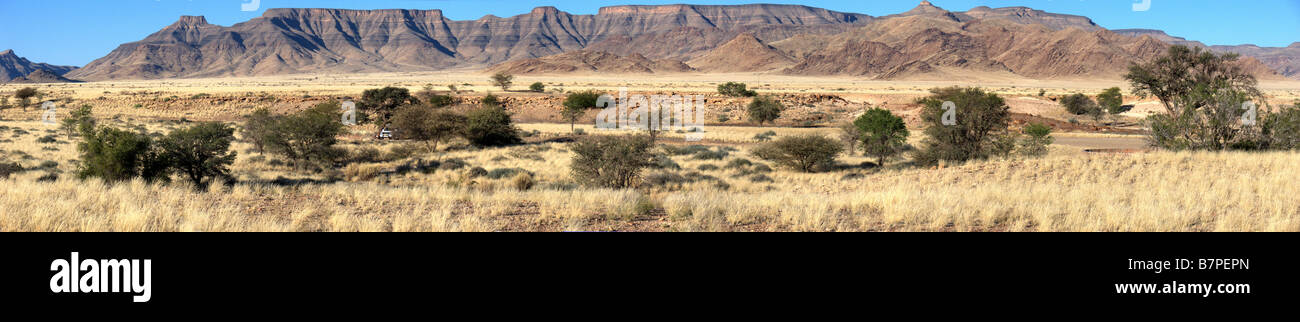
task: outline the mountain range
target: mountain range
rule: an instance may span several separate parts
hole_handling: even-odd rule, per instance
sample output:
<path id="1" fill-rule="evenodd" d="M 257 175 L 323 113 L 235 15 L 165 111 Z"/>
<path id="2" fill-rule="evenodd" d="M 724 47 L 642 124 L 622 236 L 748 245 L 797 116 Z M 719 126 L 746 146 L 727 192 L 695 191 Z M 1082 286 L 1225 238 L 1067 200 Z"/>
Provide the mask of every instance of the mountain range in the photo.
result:
<path id="1" fill-rule="evenodd" d="M 1160 32 L 1133 30 L 1106 30 L 1086 17 L 1051 13 L 1023 7 L 997 8 L 979 7 L 963 12 L 950 12 L 923 0 L 916 8 L 900 14 L 876 17 L 797 5 L 637 5 L 602 7 L 595 15 L 573 15 L 551 7 L 539 7 L 526 14 L 509 17 L 485 16 L 476 20 L 450 20 L 439 10 L 268 9 L 262 16 L 227 27 L 209 24 L 203 16 L 187 16 L 142 40 L 124 44 L 103 57 L 63 76 L 85 80 L 250 76 L 301 73 L 330 73 L 488 69 L 523 74 L 597 72 L 631 73 L 730 72 L 767 72 L 797 75 L 847 75 L 879 79 L 946 78 L 993 74 L 1037 78 L 1117 77 L 1129 63 L 1149 60 L 1180 40 Z M 1262 77 L 1300 76 L 1300 45 L 1284 48 L 1238 47 L 1210 49 L 1243 53 L 1242 64 Z"/>
<path id="2" fill-rule="evenodd" d="M 0 83 L 11 82 L 51 82 L 66 81 L 66 79 L 60 81 L 61 76 L 77 68 L 73 66 L 64 66 L 52 65 L 44 63 L 34 63 L 27 59 L 19 56 L 12 50 L 0 51 Z"/>

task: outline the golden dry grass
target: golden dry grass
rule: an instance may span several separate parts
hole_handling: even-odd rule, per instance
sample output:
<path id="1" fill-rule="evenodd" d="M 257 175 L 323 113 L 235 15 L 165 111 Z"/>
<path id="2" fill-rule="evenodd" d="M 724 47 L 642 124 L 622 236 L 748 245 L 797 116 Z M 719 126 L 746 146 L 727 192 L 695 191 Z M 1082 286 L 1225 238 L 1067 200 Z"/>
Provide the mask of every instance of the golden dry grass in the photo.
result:
<path id="1" fill-rule="evenodd" d="M 570 152 L 564 144 L 552 143 L 493 149 L 465 149 L 462 143 L 435 155 L 418 148 L 412 156 L 389 157 L 409 143 L 370 141 L 363 129 L 342 139 L 347 150 L 375 149 L 385 157 L 320 173 L 294 171 L 275 156 L 259 156 L 247 142 L 233 145 L 240 156 L 231 168 L 240 184 L 197 192 L 183 183 L 153 184 L 134 182 L 113 185 L 75 179 L 77 141 L 38 121 L 39 109 L 0 111 L 1 124 L 12 130 L 0 130 L 0 160 L 33 168 L 53 160 L 58 166 L 20 173 L 0 182 L 0 231 L 543 231 L 592 230 L 647 231 L 1300 231 L 1300 205 L 1293 201 L 1300 188 L 1291 181 L 1300 173 L 1300 153 L 1155 153 L 1124 155 L 1086 155 L 1079 146 L 1058 145 L 1043 159 L 993 160 L 935 169 L 894 165 L 883 169 L 849 168 L 815 175 L 779 169 L 769 173 L 744 173 L 724 166 L 739 157 L 758 162 L 747 153 L 757 133 L 838 135 L 838 129 L 706 126 L 703 144 L 739 149 L 723 160 L 696 160 L 688 156 L 672 157 L 681 170 L 647 170 L 646 176 L 668 173 L 716 178 L 682 184 L 622 190 L 582 188 L 569 175 Z M 485 74 L 456 72 L 105 82 L 40 85 L 50 98 L 73 98 L 72 106 L 91 103 L 100 122 L 120 127 L 142 126 L 154 133 L 187 126 L 175 119 L 231 121 L 259 106 L 288 113 L 324 96 L 355 96 L 364 89 L 392 85 L 417 89 L 425 84 L 456 84 L 462 91 L 489 92 Z M 959 85 L 940 82 L 879 82 L 842 78 L 810 79 L 758 74 L 635 77 L 597 76 L 521 76 L 517 83 L 545 82 L 550 90 L 611 89 L 626 85 L 633 91 L 711 91 L 720 81 L 743 81 L 764 92 L 832 93 L 856 102 L 908 101 L 936 86 Z M 1095 92 L 1116 82 L 1009 80 L 984 84 L 989 90 L 1015 97 L 1017 111 L 1060 118 L 1052 103 L 1036 101 L 1037 93 Z M 464 160 L 466 169 L 403 172 L 398 169 L 416 162 Z M 519 124 L 522 129 L 552 136 L 569 134 L 568 124 Z M 470 168 L 527 170 L 530 174 L 491 178 L 470 176 Z M 1275 99 L 1294 99 L 1297 82 L 1264 86 Z M 1134 138 L 1125 135 L 1071 133 L 1057 136 L 1101 140 Z M 870 159 L 844 155 L 840 163 L 854 166 Z M 681 144 L 682 133 L 664 133 L 671 144 Z M 58 143 L 38 143 L 38 137 L 56 135 Z M 296 180 L 329 181 L 336 183 L 294 184 Z M 56 181 L 37 181 L 51 173 L 60 175 Z M 580 124 L 591 135 L 609 134 Z M 2 85 L 0 94 L 17 88 Z"/>
<path id="2" fill-rule="evenodd" d="M 1300 172 L 1300 153 L 1158 153 L 1123 155 L 1057 154 L 1043 159 L 986 161 L 939 169 L 891 168 L 882 171 L 857 169 L 811 174 L 780 170 L 766 174 L 772 182 L 755 182 L 731 169 L 693 170 L 705 163 L 721 167 L 734 158 L 749 158 L 743 149 L 720 161 L 693 160 L 688 156 L 674 157 L 683 170 L 654 170 L 650 172 L 697 172 L 724 180 L 730 187 L 725 189 L 705 180 L 676 187 L 619 190 L 576 188 L 567 174 L 570 152 L 561 144 L 443 153 L 442 159 L 458 158 L 487 169 L 520 168 L 534 172 L 536 188 L 522 191 L 511 187 L 511 179 L 467 178 L 464 170 L 440 170 L 434 173 L 374 174 L 371 181 L 279 186 L 263 183 L 245 183 L 198 193 L 185 184 L 153 185 L 137 182 L 113 185 L 64 177 L 54 182 L 35 182 L 33 174 L 21 175 L 0 184 L 0 231 L 518 231 L 613 230 L 656 231 L 1300 231 L 1300 206 L 1293 201 L 1300 189 L 1290 181 Z M 256 166 L 243 157 L 236 170 Z M 855 163 L 865 159 L 850 156 L 841 162 Z"/>

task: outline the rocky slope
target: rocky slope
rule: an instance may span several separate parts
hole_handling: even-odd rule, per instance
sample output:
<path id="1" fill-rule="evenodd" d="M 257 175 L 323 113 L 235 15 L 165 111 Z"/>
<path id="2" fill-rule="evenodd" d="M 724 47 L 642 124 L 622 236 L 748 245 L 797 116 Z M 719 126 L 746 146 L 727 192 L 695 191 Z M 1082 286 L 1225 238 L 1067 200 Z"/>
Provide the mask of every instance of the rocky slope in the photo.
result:
<path id="1" fill-rule="evenodd" d="M 45 69 L 39 69 L 27 75 L 12 79 L 8 83 L 59 83 L 78 82 L 76 81 L 70 80 Z"/>
<path id="2" fill-rule="evenodd" d="M 1263 47 L 1252 45 L 1222 46 L 1224 45 L 1209 46 L 1197 41 L 1190 41 L 1184 38 L 1169 35 L 1163 31 L 1148 29 L 1122 29 L 1114 31 L 1119 34 L 1133 36 L 1147 35 L 1166 43 L 1205 48 L 1222 53 L 1235 53 L 1256 60 L 1267 68 L 1275 71 L 1280 75 L 1294 79 L 1300 79 L 1300 42 L 1294 43 L 1287 47 Z M 1251 68 L 1258 69 L 1260 68 L 1251 66 Z"/>
<path id="3" fill-rule="evenodd" d="M 574 15 L 549 7 L 539 7 L 526 14 L 503 18 L 489 15 L 473 21 L 459 21 L 445 18 L 440 10 L 269 9 L 260 17 L 228 27 L 209 24 L 203 17 L 186 17 L 140 41 L 126 44 L 68 76 L 89 80 L 136 78 L 238 76 L 310 72 L 346 72 L 427 70 L 486 65 L 522 58 L 535 58 L 583 49 L 592 44 L 610 38 L 636 39 L 642 36 L 685 30 L 704 30 L 710 32 L 777 26 L 787 29 L 813 25 L 853 24 L 868 20 L 870 16 L 832 11 L 804 6 L 755 4 L 732 6 L 675 5 L 657 6 L 618 6 L 601 8 L 596 15 Z M 640 44 L 646 47 L 659 47 L 664 44 Z"/>
<path id="4" fill-rule="evenodd" d="M 269 9 L 260 17 L 228 27 L 209 24 L 203 17 L 186 17 L 141 41 L 122 45 L 107 55 L 65 76 L 85 80 L 145 78 L 247 76 L 297 73 L 414 71 L 478 68 L 516 73 L 572 73 L 779 72 L 794 75 L 846 75 L 878 79 L 928 79 L 979 78 L 985 76 L 1037 78 L 1116 78 L 1132 63 L 1146 61 L 1161 54 L 1171 44 L 1194 43 L 1153 30 L 1106 30 L 1086 17 L 1045 12 L 1024 7 L 995 8 L 979 7 L 963 12 L 952 12 L 923 1 L 915 8 L 899 14 L 877 17 L 795 5 L 638 5 L 603 7 L 595 15 L 573 15 L 551 7 L 538 7 L 528 13 L 510 17 L 485 16 L 473 21 L 450 20 L 438 10 Z M 1276 77 L 1270 67 L 1292 76 L 1300 74 L 1300 45 L 1285 48 L 1233 47 L 1214 50 L 1238 52 L 1254 58 L 1242 59 L 1246 67 L 1264 78 Z"/>
<path id="5" fill-rule="evenodd" d="M 787 67 L 793 65 L 796 61 L 783 52 L 762 42 L 752 34 L 745 33 L 695 59 L 688 61 L 687 64 L 700 71 L 725 73 L 738 72 L 750 72 L 765 71 Z"/>
<path id="6" fill-rule="evenodd" d="M 511 61 L 497 65 L 488 69 L 493 72 L 504 72 L 512 74 L 562 74 L 577 73 L 644 74 L 677 73 L 693 71 L 692 67 L 676 60 L 651 60 L 639 54 L 632 54 L 628 56 L 622 56 L 599 51 L 580 50 L 572 52 L 538 58 L 531 58 Z"/>
<path id="7" fill-rule="evenodd" d="M 16 79 L 21 79 L 26 80 L 27 76 L 37 72 L 44 71 L 54 76 L 60 76 L 77 68 L 70 66 L 60 66 L 41 63 L 34 63 L 25 58 L 19 56 L 11 50 L 0 51 L 0 83 L 6 82 L 10 82 Z M 45 77 L 46 73 L 37 73 L 37 77 Z"/>

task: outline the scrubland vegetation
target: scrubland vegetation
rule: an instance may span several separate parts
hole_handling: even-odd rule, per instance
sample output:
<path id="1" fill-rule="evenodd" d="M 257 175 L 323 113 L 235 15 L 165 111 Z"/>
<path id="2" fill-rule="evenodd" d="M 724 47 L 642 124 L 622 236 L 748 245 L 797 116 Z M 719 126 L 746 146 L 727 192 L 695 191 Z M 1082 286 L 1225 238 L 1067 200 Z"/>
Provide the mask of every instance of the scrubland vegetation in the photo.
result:
<path id="1" fill-rule="evenodd" d="M 202 122 L 95 116 L 92 104 L 71 110 L 57 125 L 31 121 L 0 121 L 0 231 L 958 231 L 1300 231 L 1300 209 L 1292 202 L 1300 187 L 1289 182 L 1300 172 L 1300 107 L 1270 106 L 1259 113 L 1257 126 L 1236 122 L 1244 113 L 1227 108 L 1258 97 L 1253 80 L 1220 68 L 1233 59 L 1176 47 L 1163 60 L 1133 67 L 1128 77 L 1136 94 L 1157 96 L 1170 110 L 1146 119 L 1153 150 L 1146 153 L 1081 153 L 1053 145 L 1059 132 L 1041 122 L 1014 123 L 1005 98 L 984 88 L 939 87 L 918 98 L 911 112 L 870 106 L 836 127 L 707 127 L 705 142 L 682 142 L 680 132 L 597 130 L 584 119 L 602 91 L 571 90 L 553 111 L 568 124 L 518 124 L 499 96 L 491 94 L 472 100 L 463 99 L 453 85 L 443 92 L 430 85 L 414 93 L 400 86 L 358 90 L 356 126 L 341 124 L 341 103 L 332 101 L 285 113 L 260 108 L 235 120 Z M 1092 116 L 1094 124 L 1123 112 L 1124 97 L 1117 87 L 1092 95 L 1063 95 L 1057 100 L 1068 113 Z M 719 94 L 747 99 L 748 124 L 767 124 L 796 107 L 732 81 L 718 86 Z M 511 74 L 496 74 L 487 82 L 507 92 L 513 81 Z M 394 129 L 395 140 L 376 139 L 375 129 Z M 1160 74 L 1168 64 L 1194 72 L 1175 75 Z M 546 86 L 535 82 L 528 92 L 542 92 Z M 22 91 L 27 100 L 42 93 Z M 1182 87 L 1167 84 L 1218 84 Z"/>

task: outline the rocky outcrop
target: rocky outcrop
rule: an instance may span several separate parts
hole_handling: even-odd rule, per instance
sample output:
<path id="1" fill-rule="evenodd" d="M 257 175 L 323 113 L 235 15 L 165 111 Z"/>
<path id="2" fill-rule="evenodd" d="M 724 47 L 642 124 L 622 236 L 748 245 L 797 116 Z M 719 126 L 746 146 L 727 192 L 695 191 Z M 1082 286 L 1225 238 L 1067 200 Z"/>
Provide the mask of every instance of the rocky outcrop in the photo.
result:
<path id="1" fill-rule="evenodd" d="M 26 82 L 31 74 L 36 73 L 37 78 L 44 78 L 49 75 L 57 77 L 63 75 L 77 68 L 72 66 L 60 66 L 41 63 L 34 63 L 27 59 L 19 56 L 12 50 L 0 51 L 0 83 L 13 81 L 18 78 Z"/>
<path id="2" fill-rule="evenodd" d="M 551 7 L 539 7 L 526 14 L 509 17 L 486 16 L 470 22 L 447 19 L 440 10 L 269 9 L 260 17 L 228 27 L 209 24 L 203 17 L 185 17 L 140 41 L 121 45 L 116 50 L 73 73 L 68 77 L 90 80 L 145 78 L 240 76 L 314 72 L 352 72 L 434 70 L 457 67 L 485 66 L 510 60 L 543 57 L 582 49 L 606 39 L 668 33 L 678 30 L 701 30 L 712 32 L 760 28 L 766 26 L 802 26 L 858 23 L 870 20 L 870 16 L 802 6 L 757 4 L 732 6 L 675 5 L 659 6 L 618 6 L 601 8 L 597 15 L 573 15 Z"/>

